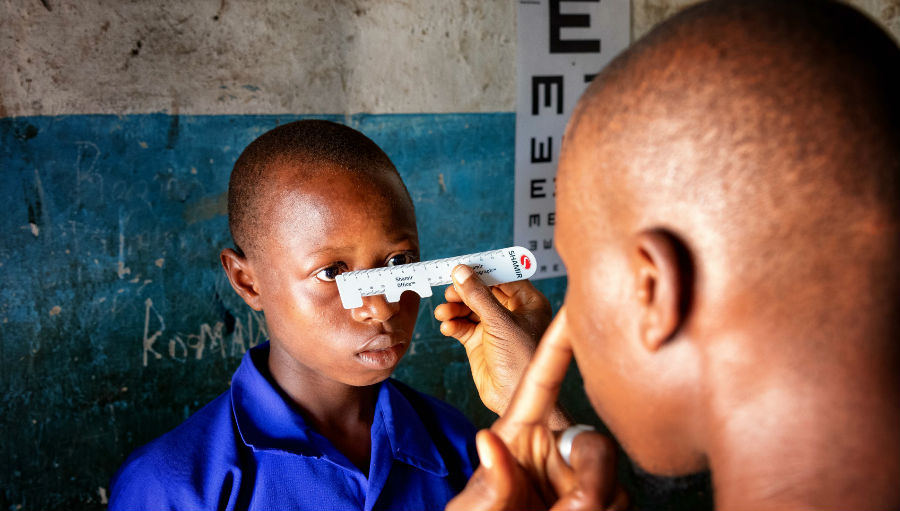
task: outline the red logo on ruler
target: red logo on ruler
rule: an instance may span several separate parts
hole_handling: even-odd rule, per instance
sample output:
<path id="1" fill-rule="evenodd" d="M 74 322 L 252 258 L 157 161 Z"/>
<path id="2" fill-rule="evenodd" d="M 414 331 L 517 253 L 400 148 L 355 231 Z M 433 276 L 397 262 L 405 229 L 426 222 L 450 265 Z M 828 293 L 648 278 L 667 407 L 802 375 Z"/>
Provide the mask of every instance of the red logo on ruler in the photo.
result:
<path id="1" fill-rule="evenodd" d="M 520 259 L 520 261 L 522 265 L 525 269 L 530 269 L 531 265 L 531 262 L 527 255 L 523 254 Z"/>

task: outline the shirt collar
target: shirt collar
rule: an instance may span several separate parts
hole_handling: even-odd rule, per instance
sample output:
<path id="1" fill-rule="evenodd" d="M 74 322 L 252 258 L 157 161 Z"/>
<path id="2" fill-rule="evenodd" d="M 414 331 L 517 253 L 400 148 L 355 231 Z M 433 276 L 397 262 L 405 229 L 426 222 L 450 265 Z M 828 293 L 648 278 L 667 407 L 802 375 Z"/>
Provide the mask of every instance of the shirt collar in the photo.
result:
<path id="1" fill-rule="evenodd" d="M 447 476 L 448 471 L 441 455 L 436 446 L 432 437 L 419 414 L 430 412 L 430 407 L 422 407 L 417 411 L 393 381 L 389 379 L 385 381 L 380 390 L 376 410 L 376 414 L 380 413 L 394 458 L 413 466 L 441 477 Z M 416 392 L 410 389 L 411 393 Z"/>
<path id="2" fill-rule="evenodd" d="M 320 436 L 308 426 L 302 416 L 294 409 L 289 400 L 271 378 L 268 368 L 269 342 L 254 347 L 246 353 L 232 379 L 231 392 L 235 421 L 242 440 L 249 447 L 259 450 L 281 450 L 306 456 L 319 457 L 324 454 L 315 436 Z"/>
<path id="3" fill-rule="evenodd" d="M 232 379 L 231 392 L 235 421 L 241 438 L 246 445 L 256 450 L 278 450 L 309 457 L 324 457 L 336 461 L 342 457 L 328 440 L 308 425 L 289 400 L 271 378 L 268 369 L 269 342 L 265 342 L 247 352 Z M 400 389 L 389 379 L 381 385 L 377 399 L 372 431 L 378 431 L 377 424 L 381 420 L 394 459 L 442 477 L 448 475 L 448 470 L 430 434 L 416 410 Z M 376 436 L 373 440 L 373 454 L 382 450 L 374 448 L 381 439 Z M 426 413 L 429 408 L 423 408 L 420 413 Z"/>

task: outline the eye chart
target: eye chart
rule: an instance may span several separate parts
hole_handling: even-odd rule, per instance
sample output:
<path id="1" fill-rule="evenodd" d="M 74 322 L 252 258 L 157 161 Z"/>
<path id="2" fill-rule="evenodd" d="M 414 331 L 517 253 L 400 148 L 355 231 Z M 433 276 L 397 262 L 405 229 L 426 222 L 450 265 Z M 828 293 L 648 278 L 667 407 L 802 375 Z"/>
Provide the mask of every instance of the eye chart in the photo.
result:
<path id="1" fill-rule="evenodd" d="M 518 0 L 517 99 L 515 166 L 516 172 L 515 195 L 514 243 L 531 250 L 540 262 L 534 280 L 565 275 L 565 269 L 554 247 L 555 203 L 555 180 L 559 151 L 565 126 L 580 95 L 600 69 L 628 46 L 630 37 L 630 1 L 624 0 Z"/>

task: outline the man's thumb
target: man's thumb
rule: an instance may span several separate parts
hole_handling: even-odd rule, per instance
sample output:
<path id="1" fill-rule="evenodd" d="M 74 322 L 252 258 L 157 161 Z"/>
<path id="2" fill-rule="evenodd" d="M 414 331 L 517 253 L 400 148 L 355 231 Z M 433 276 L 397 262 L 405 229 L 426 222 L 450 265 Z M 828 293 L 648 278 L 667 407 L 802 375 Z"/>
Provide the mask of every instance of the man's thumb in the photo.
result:
<path id="1" fill-rule="evenodd" d="M 447 504 L 446 511 L 486 511 L 511 508 L 511 500 L 516 490 L 514 479 L 515 462 L 500 439 L 486 430 L 481 430 L 476 437 L 476 444 L 481 464 L 471 477 L 464 490 Z"/>
<path id="2" fill-rule="evenodd" d="M 515 469 L 516 463 L 503 442 L 495 434 L 488 430 L 481 430 L 476 437 L 476 444 L 481 464 L 486 471 L 486 481 L 493 491 L 495 497 L 507 500 L 514 490 L 512 475 Z"/>

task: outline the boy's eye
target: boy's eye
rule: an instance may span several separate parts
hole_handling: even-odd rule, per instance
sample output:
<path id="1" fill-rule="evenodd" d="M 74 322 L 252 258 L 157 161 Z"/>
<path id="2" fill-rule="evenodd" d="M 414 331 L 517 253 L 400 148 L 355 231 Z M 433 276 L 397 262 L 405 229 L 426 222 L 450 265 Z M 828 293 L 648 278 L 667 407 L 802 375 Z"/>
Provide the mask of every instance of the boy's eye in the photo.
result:
<path id="1" fill-rule="evenodd" d="M 389 267 L 400 265 L 413 263 L 417 261 L 417 258 L 413 254 L 407 253 L 402 253 L 390 257 L 385 265 Z"/>
<path id="2" fill-rule="evenodd" d="M 331 282 L 335 280 L 336 276 L 342 273 L 343 269 L 341 265 L 334 265 L 328 267 L 321 270 L 315 275 L 319 280 L 327 282 Z"/>

